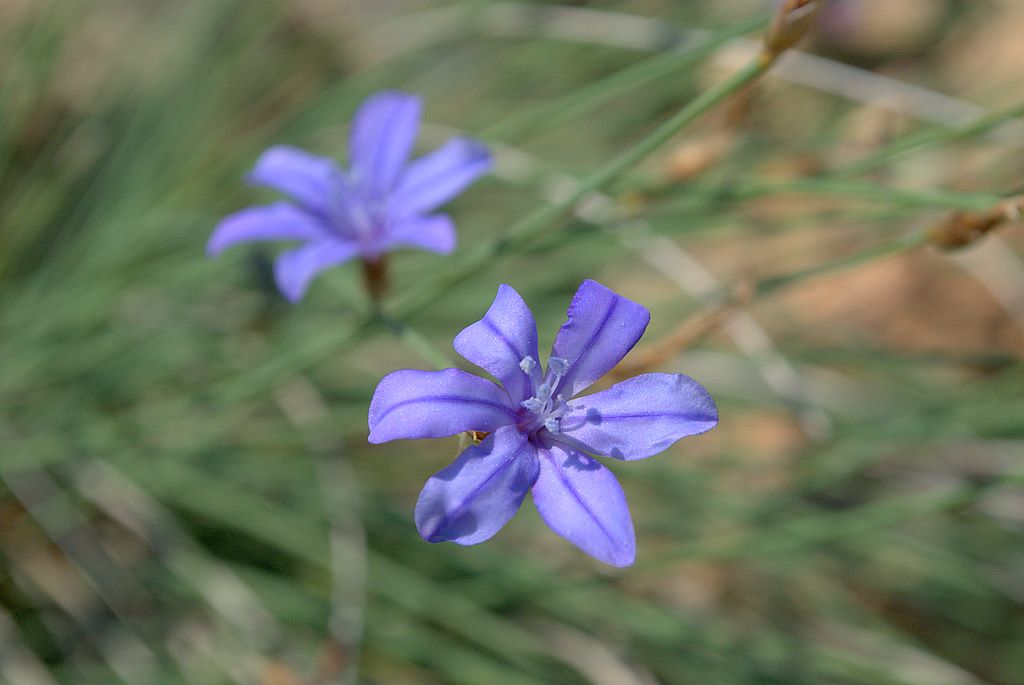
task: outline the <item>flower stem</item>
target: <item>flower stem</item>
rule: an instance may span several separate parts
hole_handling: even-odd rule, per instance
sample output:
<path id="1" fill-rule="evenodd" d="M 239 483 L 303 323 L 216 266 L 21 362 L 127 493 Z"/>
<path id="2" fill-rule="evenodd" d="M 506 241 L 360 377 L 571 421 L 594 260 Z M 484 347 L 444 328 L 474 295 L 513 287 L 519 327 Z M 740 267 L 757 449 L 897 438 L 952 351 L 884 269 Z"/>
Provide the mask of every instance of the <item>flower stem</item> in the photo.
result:
<path id="1" fill-rule="evenodd" d="M 389 285 L 387 268 L 385 255 L 374 260 L 366 259 L 362 261 L 364 281 L 367 293 L 374 304 L 379 305 L 387 291 Z"/>

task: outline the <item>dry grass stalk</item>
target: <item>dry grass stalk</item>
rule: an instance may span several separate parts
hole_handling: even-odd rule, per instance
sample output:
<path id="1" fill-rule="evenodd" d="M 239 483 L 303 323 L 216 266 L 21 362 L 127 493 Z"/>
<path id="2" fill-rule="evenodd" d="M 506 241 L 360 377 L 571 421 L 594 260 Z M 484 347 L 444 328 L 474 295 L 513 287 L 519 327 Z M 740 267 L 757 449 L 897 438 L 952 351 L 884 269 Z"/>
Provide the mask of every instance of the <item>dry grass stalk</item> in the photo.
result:
<path id="1" fill-rule="evenodd" d="M 959 249 L 973 243 L 988 233 L 1002 225 L 1020 220 L 1024 211 L 1024 196 L 1018 196 L 1001 202 L 985 212 L 956 211 L 946 219 L 932 228 L 929 232 L 931 243 L 945 250 Z"/>
<path id="2" fill-rule="evenodd" d="M 792 47 L 804 37 L 818 14 L 825 4 L 825 0 L 786 0 L 776 14 L 765 36 L 761 59 L 768 63 L 772 63 L 784 52 Z"/>
<path id="3" fill-rule="evenodd" d="M 702 309 L 690 317 L 680 322 L 672 331 L 657 342 L 642 348 L 614 368 L 610 373 L 615 379 L 619 380 L 650 371 L 663 366 L 679 353 L 695 344 L 721 327 L 738 308 L 748 303 L 753 295 L 753 288 L 743 287 L 730 299 Z"/>

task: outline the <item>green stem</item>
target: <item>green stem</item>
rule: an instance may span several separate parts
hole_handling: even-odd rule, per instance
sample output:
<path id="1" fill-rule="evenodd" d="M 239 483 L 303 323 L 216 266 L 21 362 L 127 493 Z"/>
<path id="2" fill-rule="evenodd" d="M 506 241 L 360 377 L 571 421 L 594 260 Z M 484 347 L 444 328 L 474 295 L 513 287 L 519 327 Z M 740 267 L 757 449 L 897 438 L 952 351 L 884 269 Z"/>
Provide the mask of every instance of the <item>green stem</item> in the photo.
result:
<path id="1" fill-rule="evenodd" d="M 586 87 L 558 99 L 548 104 L 532 108 L 524 114 L 504 120 L 484 130 L 480 136 L 485 139 L 510 139 L 535 130 L 542 124 L 549 126 L 583 114 L 604 102 L 646 83 L 685 71 L 712 53 L 725 43 L 766 25 L 767 17 L 759 16 L 731 27 L 701 41 L 695 47 L 688 43 L 680 48 L 657 54 L 627 67 Z"/>
<path id="2" fill-rule="evenodd" d="M 797 194 L 832 195 L 858 198 L 900 207 L 971 210 L 978 211 L 986 210 L 1005 198 L 999 195 L 980 193 L 969 193 L 927 188 L 898 188 L 886 187 L 875 183 L 834 179 L 830 177 L 802 178 L 783 181 L 768 181 L 760 179 L 735 179 L 724 185 L 692 183 L 685 186 L 685 195 L 678 201 L 670 199 L 651 208 L 644 216 L 648 217 L 671 216 L 682 208 L 687 209 L 693 206 L 694 201 L 703 199 L 715 203 L 737 202 L 770 195 Z"/>
<path id="3" fill-rule="evenodd" d="M 463 257 L 458 267 L 438 277 L 432 282 L 395 300 L 391 310 L 391 316 L 401 319 L 413 316 L 424 310 L 442 294 L 486 268 L 494 258 L 514 247 L 522 246 L 548 230 L 580 201 L 589 195 L 607 186 L 667 142 L 681 130 L 712 108 L 763 74 L 771 65 L 759 59 L 751 62 L 722 83 L 699 96 L 641 140 L 582 181 L 572 194 L 558 202 L 542 206 L 512 226 L 504 239 L 482 246 Z"/>
<path id="4" fill-rule="evenodd" d="M 437 369 L 443 369 L 453 366 L 451 359 L 418 330 L 402 322 L 381 314 L 380 319 L 390 330 L 407 348 L 423 357 L 430 365 Z"/>
<path id="5" fill-rule="evenodd" d="M 956 128 L 929 128 L 903 136 L 874 151 L 865 157 L 846 166 L 830 172 L 829 176 L 836 178 L 845 178 L 870 171 L 905 153 L 928 145 L 963 140 L 985 133 L 1006 122 L 1024 116 L 1024 103 L 1018 103 L 1008 108 L 982 116 L 965 126 Z"/>
<path id="6" fill-rule="evenodd" d="M 756 296 L 763 296 L 809 278 L 817 277 L 834 272 L 849 269 L 880 258 L 892 256 L 927 243 L 928 235 L 927 231 L 918 231 L 911 234 L 881 243 L 847 256 L 808 268 L 762 280 L 756 286 Z"/>

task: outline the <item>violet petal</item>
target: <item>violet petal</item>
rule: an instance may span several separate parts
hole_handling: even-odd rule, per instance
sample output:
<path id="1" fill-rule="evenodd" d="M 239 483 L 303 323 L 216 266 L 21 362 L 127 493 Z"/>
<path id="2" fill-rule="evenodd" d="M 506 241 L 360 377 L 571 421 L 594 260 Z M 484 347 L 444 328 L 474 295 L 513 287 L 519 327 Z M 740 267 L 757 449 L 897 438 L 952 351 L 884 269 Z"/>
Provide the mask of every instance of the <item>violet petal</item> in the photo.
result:
<path id="1" fill-rule="evenodd" d="M 659 453 L 681 438 L 710 430 L 718 423 L 718 411 L 708 392 L 692 378 L 681 374 L 652 373 L 638 376 L 619 383 L 603 391 L 568 402 L 570 411 L 561 420 L 562 433 L 591 449 L 594 453 L 624 460 L 642 459 Z"/>
<path id="2" fill-rule="evenodd" d="M 332 159 L 315 155 L 295 147 L 285 146 L 274 146 L 265 151 L 258 159 L 252 171 L 247 174 L 246 179 L 251 184 L 270 187 L 290 196 L 304 207 L 322 216 L 328 216 L 330 211 L 329 204 L 337 183 L 342 179 L 342 172 L 338 164 Z"/>
<path id="3" fill-rule="evenodd" d="M 353 122 L 350 137 L 350 156 L 353 180 L 370 197 L 377 198 L 382 197 L 392 190 L 412 150 L 418 130 L 421 110 L 421 100 L 414 95 L 393 91 L 383 91 L 370 96 L 358 109 Z"/>
<path id="4" fill-rule="evenodd" d="M 454 250 L 456 243 L 456 231 L 453 221 L 448 215 L 438 214 L 424 217 L 410 217 L 396 221 L 387 229 L 385 241 L 385 249 L 400 246 L 410 246 L 442 254 L 449 254 Z"/>
<path id="5" fill-rule="evenodd" d="M 534 502 L 542 518 L 552 530 L 598 560 L 611 565 L 621 567 L 631 565 L 635 559 L 635 534 L 625 495 L 614 474 L 593 458 L 565 446 L 557 444 L 538 450 L 540 473 L 532 491 Z"/>
<path id="6" fill-rule="evenodd" d="M 568 370 L 557 388 L 567 398 L 572 397 L 592 384 L 615 366 L 636 343 L 642 335 L 650 319 L 649 310 L 619 295 L 595 281 L 585 280 L 575 294 L 568 310 L 567 320 L 558 331 L 551 355 L 568 360 Z"/>
<path id="7" fill-rule="evenodd" d="M 530 357 L 536 365 L 538 361 L 537 327 L 532 312 L 518 293 L 512 287 L 502 284 L 487 312 L 481 320 L 467 327 L 457 335 L 452 345 L 461 356 L 495 376 L 504 386 L 515 406 L 532 395 L 530 378 L 521 365 L 524 358 Z"/>
<path id="8" fill-rule="evenodd" d="M 498 429 L 481 443 L 464 450 L 452 464 L 428 479 L 418 499 L 415 510 L 416 525 L 421 536 L 431 542 L 451 541 L 464 545 L 476 544 L 491 538 L 518 510 L 527 492 L 537 479 L 538 467 L 536 450 L 514 426 L 505 426 Z"/>
<path id="9" fill-rule="evenodd" d="M 455 368 L 438 371 L 399 370 L 386 375 L 378 385 L 370 404 L 368 422 L 370 431 L 369 443 L 381 443 L 396 439 L 435 438 L 448 436 L 470 430 L 488 432 L 514 422 L 517 417 L 502 389 L 490 381 Z"/>
<path id="10" fill-rule="evenodd" d="M 281 202 L 270 205 L 247 208 L 229 215 L 220 221 L 211 235 L 206 247 L 208 256 L 214 256 L 231 246 L 241 242 L 265 240 L 312 240 L 323 239 L 327 234 L 327 229 L 313 216 L 292 204 L 285 202 Z"/>
<path id="11" fill-rule="evenodd" d="M 491 155 L 483 144 L 467 138 L 457 138 L 449 141 L 440 148 L 410 163 L 402 175 L 391 199 L 391 207 L 393 215 L 404 216 L 431 212 L 451 200 L 492 166 Z"/>
<path id="12" fill-rule="evenodd" d="M 285 252 L 278 256 L 274 265 L 275 279 L 281 292 L 289 301 L 296 302 L 302 299 L 313 278 L 323 270 L 352 259 L 359 253 L 359 247 L 355 242 L 329 241 L 310 242 L 302 246 Z"/>

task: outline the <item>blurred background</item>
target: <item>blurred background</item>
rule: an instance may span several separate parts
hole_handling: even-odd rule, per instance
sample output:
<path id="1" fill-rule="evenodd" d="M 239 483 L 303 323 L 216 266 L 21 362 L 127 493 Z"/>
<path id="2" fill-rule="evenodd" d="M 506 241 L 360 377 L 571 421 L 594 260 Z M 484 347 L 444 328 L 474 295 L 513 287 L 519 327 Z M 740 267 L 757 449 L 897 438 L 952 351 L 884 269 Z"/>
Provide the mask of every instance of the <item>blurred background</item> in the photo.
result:
<path id="1" fill-rule="evenodd" d="M 761 81 L 714 109 L 606 190 L 526 244 L 500 251 L 451 286 L 464 255 L 493 248 L 516 220 L 571 193 L 578 182 L 754 56 L 773 7 L 761 1 L 598 0 L 570 2 L 361 0 L 0 0 L 0 682 L 16 685 L 155 683 L 290 685 L 677 684 L 1020 685 L 1024 675 L 1024 230 L 1009 221 L 964 250 L 942 252 L 927 239 L 1024 190 L 1024 5 L 1010 0 L 831 0 L 808 39 Z M 720 405 L 721 426 L 647 461 L 610 465 L 623 482 L 638 530 L 638 563 L 625 571 L 602 566 L 547 530 L 529 504 L 499 535 L 482 546 L 429 545 L 416 535 L 411 510 L 423 481 L 457 454 L 458 439 L 367 445 L 366 408 L 377 379 L 393 369 L 457 363 L 450 339 L 484 312 L 501 281 L 517 287 L 534 309 L 546 350 L 581 279 L 592 277 L 652 309 L 652 325 L 621 371 L 683 371 L 703 381 Z M 422 150 L 463 131 L 490 143 L 498 169 L 451 205 L 461 245 L 451 258 L 407 250 L 392 257 L 394 302 L 424 287 L 437 297 L 393 327 L 372 322 L 355 264 L 322 275 L 299 306 L 288 305 L 272 286 L 273 244 L 244 246 L 207 261 L 204 243 L 220 216 L 273 197 L 240 181 L 263 148 L 284 143 L 344 159 L 348 121 L 360 100 L 381 87 L 419 92 L 426 100 Z"/>

